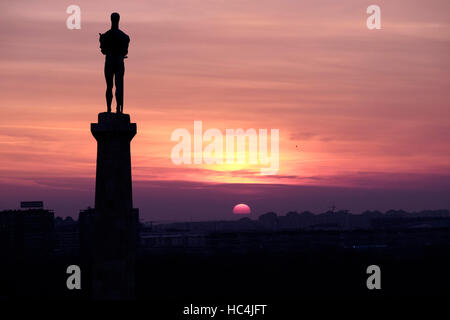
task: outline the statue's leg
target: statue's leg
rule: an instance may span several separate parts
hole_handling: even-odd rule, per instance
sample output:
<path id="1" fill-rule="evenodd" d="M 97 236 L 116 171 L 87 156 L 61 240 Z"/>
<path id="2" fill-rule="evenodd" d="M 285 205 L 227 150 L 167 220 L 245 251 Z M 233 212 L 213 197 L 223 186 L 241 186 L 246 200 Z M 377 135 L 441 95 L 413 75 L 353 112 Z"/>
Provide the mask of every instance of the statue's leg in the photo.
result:
<path id="1" fill-rule="evenodd" d="M 104 73 L 105 75 L 106 83 L 107 87 L 106 92 L 107 112 L 111 112 L 111 107 L 113 96 L 113 91 L 112 93 L 113 87 L 113 79 L 114 75 L 113 71 L 109 65 L 105 63 Z"/>
<path id="2" fill-rule="evenodd" d="M 117 106 L 117 112 L 122 114 L 123 110 L 123 86 L 124 70 L 124 66 L 123 62 L 119 63 L 117 71 L 115 75 L 115 81 L 116 91 L 115 91 Z"/>

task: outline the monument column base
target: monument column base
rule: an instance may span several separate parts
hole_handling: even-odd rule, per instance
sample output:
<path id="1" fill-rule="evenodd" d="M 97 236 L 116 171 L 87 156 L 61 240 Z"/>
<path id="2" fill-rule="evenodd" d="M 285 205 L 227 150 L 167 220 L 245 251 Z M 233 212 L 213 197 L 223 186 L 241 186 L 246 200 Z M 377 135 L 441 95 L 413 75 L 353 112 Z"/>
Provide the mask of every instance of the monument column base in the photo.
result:
<path id="1" fill-rule="evenodd" d="M 97 142 L 97 158 L 96 179 L 95 208 L 86 213 L 80 224 L 84 231 L 83 240 L 90 243 L 85 245 L 84 253 L 88 255 L 88 264 L 90 265 L 91 291 L 92 298 L 110 300 L 135 299 L 135 268 L 136 250 L 138 235 L 138 209 L 134 209 L 132 203 L 132 185 L 130 143 L 136 132 L 136 123 L 130 123 L 130 117 L 126 114 L 104 112 L 98 115 L 98 123 L 91 123 L 91 131 Z"/>

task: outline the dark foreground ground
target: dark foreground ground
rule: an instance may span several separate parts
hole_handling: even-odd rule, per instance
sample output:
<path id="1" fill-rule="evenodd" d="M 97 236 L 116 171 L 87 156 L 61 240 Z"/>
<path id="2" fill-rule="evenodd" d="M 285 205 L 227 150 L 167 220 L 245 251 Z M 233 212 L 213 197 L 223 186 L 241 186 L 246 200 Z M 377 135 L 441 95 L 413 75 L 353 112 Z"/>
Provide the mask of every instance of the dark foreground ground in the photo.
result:
<path id="1" fill-rule="evenodd" d="M 256 303 L 279 300 L 299 300 L 309 298 L 356 298 L 450 296 L 450 230 L 446 228 L 429 230 L 351 231 L 343 232 L 335 231 L 211 234 L 201 247 L 154 247 L 140 250 L 136 265 L 136 300 L 156 302 L 167 300 L 182 301 L 188 303 L 203 301 L 217 301 L 225 303 L 243 303 L 250 300 Z M 0 266 L 0 298 L 5 299 L 40 299 L 89 300 L 85 284 L 80 290 L 69 291 L 66 287 L 66 269 L 68 265 L 82 263 L 79 255 L 32 258 L 14 257 L 3 257 Z M 366 283 L 368 276 L 366 270 L 369 265 L 378 265 L 381 269 L 381 290 L 367 290 Z M 84 278 L 83 283 L 90 280 Z"/>

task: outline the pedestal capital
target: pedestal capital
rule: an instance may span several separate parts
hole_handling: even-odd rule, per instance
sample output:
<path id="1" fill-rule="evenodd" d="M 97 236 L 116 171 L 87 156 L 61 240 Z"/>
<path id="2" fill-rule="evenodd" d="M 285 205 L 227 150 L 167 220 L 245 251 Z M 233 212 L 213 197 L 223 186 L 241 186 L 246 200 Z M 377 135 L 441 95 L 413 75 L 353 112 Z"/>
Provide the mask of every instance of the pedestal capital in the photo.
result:
<path id="1" fill-rule="evenodd" d="M 137 131 L 136 123 L 130 123 L 130 115 L 128 114 L 106 112 L 98 113 L 98 123 L 91 123 L 91 132 L 98 142 L 99 138 L 112 136 L 117 137 L 125 137 L 130 140 L 134 137 Z"/>

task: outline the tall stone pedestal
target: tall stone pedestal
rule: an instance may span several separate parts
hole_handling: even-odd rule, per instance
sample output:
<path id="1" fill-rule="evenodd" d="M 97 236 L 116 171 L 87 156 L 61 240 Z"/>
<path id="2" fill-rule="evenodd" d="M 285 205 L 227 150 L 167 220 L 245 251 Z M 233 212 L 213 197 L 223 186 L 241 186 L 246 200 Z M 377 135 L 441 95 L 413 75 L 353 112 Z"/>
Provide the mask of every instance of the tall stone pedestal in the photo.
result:
<path id="1" fill-rule="evenodd" d="M 97 161 L 95 199 L 95 210 L 86 213 L 82 220 L 90 226 L 83 229 L 88 231 L 91 244 L 89 251 L 91 270 L 91 296 L 95 299 L 133 299 L 135 290 L 135 259 L 137 240 L 138 216 L 138 209 L 133 209 L 132 198 L 132 185 L 130 143 L 136 132 L 136 123 L 130 123 L 130 118 L 127 114 L 105 113 L 98 114 L 98 123 L 91 123 L 91 131 L 97 142 Z"/>
<path id="2" fill-rule="evenodd" d="M 91 123 L 91 131 L 98 143 L 97 152 L 96 189 L 95 198 L 95 206 L 96 210 L 105 211 L 115 214 L 132 209 L 132 187 L 131 166 L 130 143 L 137 131 L 135 123 L 130 123 L 130 118 L 128 114 L 123 114 L 109 113 L 105 112 L 98 115 L 98 123 Z"/>

